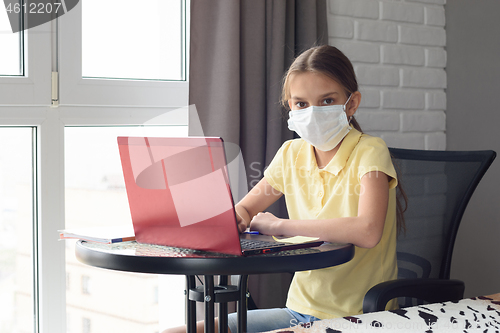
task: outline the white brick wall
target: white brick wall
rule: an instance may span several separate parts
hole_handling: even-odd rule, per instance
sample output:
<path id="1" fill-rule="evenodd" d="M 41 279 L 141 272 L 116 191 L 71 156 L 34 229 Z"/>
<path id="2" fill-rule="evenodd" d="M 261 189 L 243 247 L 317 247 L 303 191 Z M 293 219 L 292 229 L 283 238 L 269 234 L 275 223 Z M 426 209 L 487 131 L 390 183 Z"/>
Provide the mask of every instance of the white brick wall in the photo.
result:
<path id="1" fill-rule="evenodd" d="M 329 42 L 344 52 L 353 62 L 362 94 L 362 103 L 356 115 L 361 126 L 365 132 L 382 137 L 390 147 L 445 150 L 446 146 L 446 92 L 447 80 L 445 71 L 446 63 L 445 0 L 328 0 L 328 8 Z"/>

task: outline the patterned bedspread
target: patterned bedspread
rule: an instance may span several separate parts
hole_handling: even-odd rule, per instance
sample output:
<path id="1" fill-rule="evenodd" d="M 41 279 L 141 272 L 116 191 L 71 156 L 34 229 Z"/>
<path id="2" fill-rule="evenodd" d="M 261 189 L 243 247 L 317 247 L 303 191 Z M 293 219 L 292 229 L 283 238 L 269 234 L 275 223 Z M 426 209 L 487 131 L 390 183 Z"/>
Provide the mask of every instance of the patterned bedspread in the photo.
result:
<path id="1" fill-rule="evenodd" d="M 500 293 L 496 295 L 476 297 L 453 302 L 436 303 L 391 311 L 387 311 L 319 321 L 312 323 L 291 323 L 291 327 L 273 331 L 283 333 L 293 332 L 300 333 L 339 333 L 354 332 L 358 333 L 367 332 L 421 332 L 429 333 L 452 332 L 500 332 Z"/>

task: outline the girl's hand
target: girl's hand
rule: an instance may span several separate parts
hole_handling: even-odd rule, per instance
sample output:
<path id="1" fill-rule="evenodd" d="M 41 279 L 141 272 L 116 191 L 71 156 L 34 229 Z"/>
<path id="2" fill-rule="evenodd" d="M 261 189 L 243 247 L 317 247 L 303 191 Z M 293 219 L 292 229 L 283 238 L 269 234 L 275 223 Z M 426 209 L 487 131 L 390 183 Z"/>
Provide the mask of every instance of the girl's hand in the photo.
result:
<path id="1" fill-rule="evenodd" d="M 248 228 L 248 226 L 244 219 L 236 212 L 237 224 L 238 230 L 241 234 L 242 233 Z"/>
<path id="2" fill-rule="evenodd" d="M 261 212 L 256 215 L 252 218 L 250 225 L 250 230 L 258 231 L 262 234 L 271 235 L 282 235 L 279 231 L 279 227 L 282 221 L 283 220 L 278 218 L 271 213 L 267 212 Z"/>
<path id="3" fill-rule="evenodd" d="M 268 208 L 273 203 L 280 198 L 283 194 L 274 190 L 270 184 L 263 177 L 239 203 L 235 205 L 235 207 L 238 229 L 240 233 L 244 232 L 248 228 L 253 217 L 258 213 Z"/>

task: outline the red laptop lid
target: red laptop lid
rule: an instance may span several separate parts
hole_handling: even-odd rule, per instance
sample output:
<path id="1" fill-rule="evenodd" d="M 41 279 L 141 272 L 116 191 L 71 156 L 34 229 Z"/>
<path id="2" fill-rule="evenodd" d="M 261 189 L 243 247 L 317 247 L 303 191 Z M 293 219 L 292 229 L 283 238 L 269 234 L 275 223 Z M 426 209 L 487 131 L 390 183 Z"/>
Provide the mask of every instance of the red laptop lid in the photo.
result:
<path id="1" fill-rule="evenodd" d="M 118 142 L 124 176 L 136 240 L 142 243 L 163 245 L 241 255 L 241 250 L 229 181 L 223 143 L 221 138 L 197 137 L 170 138 L 136 137 L 119 137 Z"/>

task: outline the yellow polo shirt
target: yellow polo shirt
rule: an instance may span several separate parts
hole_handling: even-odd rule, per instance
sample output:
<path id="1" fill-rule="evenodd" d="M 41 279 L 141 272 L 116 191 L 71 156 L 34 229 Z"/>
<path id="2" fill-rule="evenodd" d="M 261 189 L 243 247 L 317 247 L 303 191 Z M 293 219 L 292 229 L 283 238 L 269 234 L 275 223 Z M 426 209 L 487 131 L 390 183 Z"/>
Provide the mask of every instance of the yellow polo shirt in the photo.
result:
<path id="1" fill-rule="evenodd" d="M 365 293 L 373 286 L 381 282 L 397 278 L 396 245 L 396 207 L 395 188 L 397 184 L 396 173 L 387 146 L 382 139 L 363 134 L 355 129 L 351 129 L 336 154 L 326 167 L 319 169 L 317 165 L 313 146 L 301 139 L 290 140 L 284 143 L 264 173 L 265 178 L 271 186 L 284 194 L 290 219 L 306 220 L 311 219 L 326 219 L 357 216 L 361 177 L 371 171 L 381 171 L 391 178 L 389 185 L 390 191 L 388 210 L 382 238 L 378 245 L 371 249 L 355 247 L 355 254 L 352 260 L 344 264 L 323 269 L 295 273 L 288 295 L 287 307 L 300 313 L 311 315 L 323 319 L 353 315 L 362 313 L 362 304 Z M 390 302 L 388 309 L 395 308 L 397 302 Z"/>

